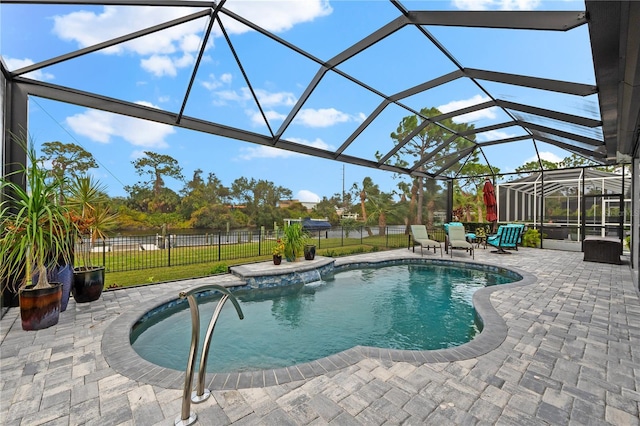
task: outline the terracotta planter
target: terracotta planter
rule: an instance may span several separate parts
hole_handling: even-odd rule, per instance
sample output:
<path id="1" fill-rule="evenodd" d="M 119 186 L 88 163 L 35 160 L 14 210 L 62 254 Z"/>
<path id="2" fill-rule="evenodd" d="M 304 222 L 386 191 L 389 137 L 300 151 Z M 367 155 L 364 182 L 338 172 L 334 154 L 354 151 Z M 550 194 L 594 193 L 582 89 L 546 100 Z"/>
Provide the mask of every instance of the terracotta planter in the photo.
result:
<path id="1" fill-rule="evenodd" d="M 80 268 L 74 268 L 74 281 L 72 289 L 72 293 L 76 303 L 85 303 L 94 301 L 100 298 L 104 287 L 104 279 L 105 267 L 95 267 L 90 269 Z"/>
<path id="2" fill-rule="evenodd" d="M 61 305 L 63 287 L 61 283 L 50 283 L 51 287 L 40 289 L 34 289 L 30 286 L 20 291 L 19 298 L 20 310 L 23 330 L 38 330 L 47 328 L 58 323 Z"/>
<path id="3" fill-rule="evenodd" d="M 280 265 L 282 261 L 282 256 L 274 255 L 273 256 L 273 261 L 274 265 Z"/>

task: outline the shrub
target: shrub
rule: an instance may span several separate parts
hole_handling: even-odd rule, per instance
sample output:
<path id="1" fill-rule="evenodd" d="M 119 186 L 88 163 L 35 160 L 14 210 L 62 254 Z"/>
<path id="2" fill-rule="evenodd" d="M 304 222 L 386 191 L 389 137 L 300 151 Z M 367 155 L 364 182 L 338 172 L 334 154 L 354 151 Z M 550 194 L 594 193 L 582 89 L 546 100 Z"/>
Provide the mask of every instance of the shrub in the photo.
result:
<path id="1" fill-rule="evenodd" d="M 536 248 L 540 246 L 541 240 L 539 231 L 536 229 L 530 228 L 523 234 L 522 241 L 522 245 L 525 247 L 532 247 Z"/>
<path id="2" fill-rule="evenodd" d="M 227 273 L 228 271 L 229 266 L 225 263 L 220 263 L 216 265 L 211 269 L 211 274 L 218 274 Z"/>

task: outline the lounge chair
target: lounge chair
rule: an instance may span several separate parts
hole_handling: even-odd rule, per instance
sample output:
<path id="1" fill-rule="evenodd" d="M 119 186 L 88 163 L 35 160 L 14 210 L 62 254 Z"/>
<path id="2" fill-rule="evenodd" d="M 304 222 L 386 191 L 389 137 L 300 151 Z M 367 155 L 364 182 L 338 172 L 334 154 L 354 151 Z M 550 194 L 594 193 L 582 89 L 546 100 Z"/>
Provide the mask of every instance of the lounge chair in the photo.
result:
<path id="1" fill-rule="evenodd" d="M 500 225 L 496 234 L 487 238 L 487 244 L 497 248 L 497 250 L 492 251 L 492 253 L 505 254 L 511 254 L 505 250 L 505 248 L 514 249 L 517 251 L 517 247 L 521 242 L 522 234 L 524 230 L 524 224 L 507 224 L 505 225 Z"/>
<path id="2" fill-rule="evenodd" d="M 423 254 L 423 247 L 428 249 L 433 248 L 436 254 L 436 248 L 439 248 L 441 252 L 441 258 L 442 256 L 442 246 L 440 242 L 430 239 L 428 235 L 427 230 L 425 225 L 411 225 L 411 231 L 413 238 L 414 242 L 420 245 L 421 253 L 421 257 Z"/>
<path id="3" fill-rule="evenodd" d="M 473 244 L 469 243 L 466 239 L 465 230 L 463 226 L 449 226 L 448 229 L 448 245 L 451 252 L 451 258 L 453 255 L 453 249 L 462 249 L 469 252 L 475 260 L 474 249 Z"/>
<path id="4" fill-rule="evenodd" d="M 449 227 L 454 226 L 458 226 L 463 227 L 463 224 L 460 222 L 449 222 L 451 223 L 446 223 L 444 224 L 445 236 L 445 252 L 449 253 L 448 252 L 449 242 Z"/>

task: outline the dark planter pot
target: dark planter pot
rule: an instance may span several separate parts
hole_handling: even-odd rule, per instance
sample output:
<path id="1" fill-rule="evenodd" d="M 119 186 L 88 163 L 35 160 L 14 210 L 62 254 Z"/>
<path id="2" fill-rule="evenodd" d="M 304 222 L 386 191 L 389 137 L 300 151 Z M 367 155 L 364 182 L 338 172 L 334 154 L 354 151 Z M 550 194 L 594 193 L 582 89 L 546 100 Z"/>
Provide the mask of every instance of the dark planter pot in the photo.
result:
<path id="1" fill-rule="evenodd" d="M 280 265 L 282 261 L 282 256 L 273 255 L 273 261 L 274 265 Z"/>
<path id="2" fill-rule="evenodd" d="M 73 283 L 73 265 L 64 265 L 57 268 L 57 276 L 54 281 L 62 283 L 63 288 L 62 293 L 61 308 L 61 312 L 64 312 L 66 310 L 69 300 Z"/>
<path id="3" fill-rule="evenodd" d="M 73 266 L 64 264 L 47 269 L 47 281 L 50 283 L 56 282 L 62 284 L 62 291 L 61 308 L 60 312 L 64 312 L 67 307 L 71 292 L 71 288 L 73 283 Z M 32 286 L 37 283 L 39 274 L 36 271 L 32 277 Z"/>
<path id="4" fill-rule="evenodd" d="M 74 299 L 77 303 L 85 303 L 94 301 L 100 298 L 104 287 L 104 279 L 105 267 L 95 267 L 90 269 L 80 268 L 75 268 L 73 273 L 74 277 L 72 292 Z"/>
<path id="5" fill-rule="evenodd" d="M 304 248 L 304 256 L 306 260 L 312 260 L 315 258 L 316 246 L 314 245 L 305 245 Z"/>
<path id="6" fill-rule="evenodd" d="M 23 330 L 27 331 L 45 329 L 58 323 L 61 306 L 62 293 L 63 287 L 61 283 L 50 283 L 51 287 L 43 289 L 34 289 L 30 286 L 20 291 L 19 298 L 20 310 Z"/>

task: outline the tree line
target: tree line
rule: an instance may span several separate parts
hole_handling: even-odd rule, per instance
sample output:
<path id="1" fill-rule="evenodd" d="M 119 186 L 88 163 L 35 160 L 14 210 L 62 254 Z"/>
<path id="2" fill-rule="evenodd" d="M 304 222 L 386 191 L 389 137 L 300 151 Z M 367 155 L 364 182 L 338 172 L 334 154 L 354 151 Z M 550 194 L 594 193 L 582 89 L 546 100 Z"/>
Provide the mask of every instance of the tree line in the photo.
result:
<path id="1" fill-rule="evenodd" d="M 438 220 L 436 213 L 446 210 L 446 187 L 441 177 L 471 176 L 454 180 L 454 204 L 461 220 L 483 222 L 482 186 L 485 176 L 500 174 L 500 170 L 481 162 L 479 150 L 473 150 L 475 139 L 474 124 L 453 122 L 450 118 L 438 121 L 429 119 L 442 114 L 435 108 L 422 108 L 418 114 L 404 117 L 390 136 L 396 147 L 393 154 L 386 159 L 377 151 L 376 158 L 386 164 L 405 168 L 415 164 L 416 175 L 393 175 L 397 182 L 395 189 L 385 193 L 368 177 L 353 185 L 347 193 L 324 197 L 310 213 L 301 203 L 292 203 L 285 208 L 280 208 L 280 200 L 292 200 L 292 191 L 267 180 L 239 177 L 227 186 L 212 172 L 206 173 L 201 169 L 194 170 L 192 177 L 186 178 L 178 161 L 168 155 L 145 151 L 142 157 L 131 162 L 140 179 L 136 184 L 124 186 L 127 197 L 110 197 L 110 205 L 118 212 L 117 229 L 148 229 L 168 225 L 173 228 L 221 229 L 265 226 L 269 228 L 285 219 L 309 216 L 328 219 L 334 226 L 342 222 L 335 208 L 340 207 L 344 213 L 358 213 L 359 219 L 368 225 L 379 225 L 382 229 L 388 224 L 412 224 L 423 223 L 430 227 Z M 60 199 L 64 199 L 65 183 L 99 166 L 91 154 L 77 144 L 56 141 L 43 143 L 41 160 L 52 176 L 61 180 Z M 164 185 L 168 177 L 183 182 L 183 187 L 177 192 Z M 515 170 L 525 174 L 536 169 L 539 164 L 528 163 Z M 562 160 L 568 164 L 586 163 L 581 157 L 573 156 Z M 562 164 L 546 162 L 545 168 L 558 168 Z"/>

